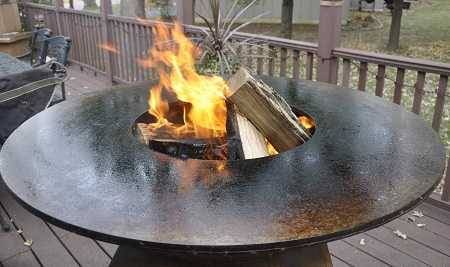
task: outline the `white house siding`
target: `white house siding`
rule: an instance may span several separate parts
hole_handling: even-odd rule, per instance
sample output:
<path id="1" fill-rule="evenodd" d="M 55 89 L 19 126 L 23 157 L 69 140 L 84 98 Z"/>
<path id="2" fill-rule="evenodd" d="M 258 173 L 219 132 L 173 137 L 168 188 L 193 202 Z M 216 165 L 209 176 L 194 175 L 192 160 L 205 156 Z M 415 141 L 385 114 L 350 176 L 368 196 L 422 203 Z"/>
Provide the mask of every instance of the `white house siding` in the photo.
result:
<path id="1" fill-rule="evenodd" d="M 269 10 L 270 13 L 257 21 L 263 23 L 279 23 L 281 20 L 281 8 L 282 0 L 260 0 L 242 16 L 242 20 L 247 20 L 247 19 L 258 15 Z M 294 12 L 293 21 L 297 24 L 318 24 L 319 18 L 320 0 L 294 0 Z M 203 15 L 208 15 L 206 11 L 208 6 L 207 4 L 208 0 L 196 0 L 196 11 Z M 344 0 L 343 15 L 343 21 L 345 21 L 348 15 L 350 6 L 350 0 Z M 230 0 L 228 1 L 221 1 L 224 10 L 227 10 L 235 0 Z"/>

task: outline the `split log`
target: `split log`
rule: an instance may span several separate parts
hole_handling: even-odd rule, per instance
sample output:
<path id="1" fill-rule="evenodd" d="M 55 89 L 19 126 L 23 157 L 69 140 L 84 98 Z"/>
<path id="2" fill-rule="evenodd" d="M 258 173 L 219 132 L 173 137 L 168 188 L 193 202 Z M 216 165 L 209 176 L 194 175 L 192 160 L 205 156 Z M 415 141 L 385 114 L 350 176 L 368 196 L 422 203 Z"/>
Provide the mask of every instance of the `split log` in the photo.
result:
<path id="1" fill-rule="evenodd" d="M 147 124 L 145 123 L 138 123 L 134 126 L 136 127 L 133 129 L 136 133 L 135 135 L 139 138 L 141 142 L 147 144 L 145 145 L 149 145 L 149 141 L 150 141 L 152 137 L 152 133 L 149 129 Z"/>
<path id="2" fill-rule="evenodd" d="M 244 159 L 250 159 L 264 157 L 270 155 L 268 150 L 266 141 L 264 137 L 255 127 L 251 122 L 244 117 L 238 113 L 235 114 L 239 132 L 239 136 L 241 141 L 243 153 L 244 155 Z"/>
<path id="3" fill-rule="evenodd" d="M 269 155 L 265 138 L 245 117 L 236 112 L 235 107 L 233 103 L 227 102 L 227 148 L 228 160 L 237 160 L 250 159 L 262 157 Z"/>
<path id="4" fill-rule="evenodd" d="M 241 139 L 239 133 L 239 128 L 237 118 L 237 114 L 235 110 L 234 104 L 228 102 L 226 103 L 227 109 L 227 119 L 226 123 L 227 139 L 227 156 L 228 160 L 240 160 L 244 159 L 244 153 L 242 144 Z"/>
<path id="5" fill-rule="evenodd" d="M 255 78 L 244 68 L 240 68 L 228 81 L 230 91 L 226 98 L 237 107 L 237 111 L 251 122 L 268 141 L 274 146 L 277 151 L 282 152 L 304 143 L 310 138 L 308 131 L 301 125 L 297 122 L 297 118 L 285 100 L 269 86 L 262 81 Z"/>

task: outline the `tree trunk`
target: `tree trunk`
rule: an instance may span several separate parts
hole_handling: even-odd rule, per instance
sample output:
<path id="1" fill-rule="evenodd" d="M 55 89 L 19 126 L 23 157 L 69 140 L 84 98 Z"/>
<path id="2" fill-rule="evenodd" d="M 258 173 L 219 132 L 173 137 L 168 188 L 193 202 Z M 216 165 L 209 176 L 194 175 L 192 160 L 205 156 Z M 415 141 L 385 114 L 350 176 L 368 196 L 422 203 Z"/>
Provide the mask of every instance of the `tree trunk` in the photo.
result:
<path id="1" fill-rule="evenodd" d="M 391 24 L 390 31 L 389 40 L 387 48 L 393 50 L 398 49 L 399 47 L 400 34 L 401 24 L 403 5 L 403 0 L 394 0 L 392 14 Z"/>
<path id="2" fill-rule="evenodd" d="M 145 0 L 133 0 L 136 2 L 135 7 L 135 16 L 140 18 L 144 18 L 146 17 L 145 10 Z"/>
<path id="3" fill-rule="evenodd" d="M 281 25 L 281 33 L 282 37 L 290 39 L 292 38 L 293 17 L 294 1 L 292 0 L 283 0 L 282 3 Z"/>
<path id="4" fill-rule="evenodd" d="M 134 17 L 145 18 L 145 0 L 121 0 L 120 3 L 120 15 L 123 16 Z"/>
<path id="5" fill-rule="evenodd" d="M 84 0 L 84 4 L 85 4 L 83 9 L 86 10 L 97 10 L 99 8 L 98 5 L 97 5 L 95 0 Z"/>
<path id="6" fill-rule="evenodd" d="M 157 3 L 157 4 L 159 7 L 160 13 L 160 17 L 161 15 L 162 20 L 167 21 L 171 21 L 170 10 L 170 5 L 169 0 L 158 0 Z"/>

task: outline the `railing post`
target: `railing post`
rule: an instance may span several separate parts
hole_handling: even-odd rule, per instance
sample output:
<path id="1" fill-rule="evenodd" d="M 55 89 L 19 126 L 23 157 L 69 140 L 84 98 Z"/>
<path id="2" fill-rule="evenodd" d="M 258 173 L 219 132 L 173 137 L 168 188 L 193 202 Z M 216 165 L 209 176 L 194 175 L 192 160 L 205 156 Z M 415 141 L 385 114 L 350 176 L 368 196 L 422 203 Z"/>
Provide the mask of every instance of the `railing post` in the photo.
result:
<path id="1" fill-rule="evenodd" d="M 176 0 L 176 5 L 177 15 L 178 21 L 182 23 L 183 24 L 189 25 L 193 25 L 194 23 L 194 6 L 195 0 Z"/>
<path id="2" fill-rule="evenodd" d="M 64 5 L 63 0 L 56 0 L 55 3 L 55 12 L 56 16 L 57 30 L 59 35 L 61 35 L 63 34 L 61 22 L 60 13 L 61 9 L 65 8 L 64 7 Z"/>
<path id="3" fill-rule="evenodd" d="M 442 200 L 445 201 L 450 201 L 450 156 L 447 163 L 447 167 L 446 174 L 444 179 L 444 183 L 442 195 Z M 450 154 L 450 151 L 449 152 Z"/>
<path id="4" fill-rule="evenodd" d="M 112 9 L 111 0 L 101 0 L 100 6 L 101 14 L 102 27 L 101 28 L 102 39 L 102 43 L 110 45 L 111 43 L 111 32 L 108 17 L 108 15 L 112 14 Z M 103 50 L 103 54 L 105 63 L 105 72 L 109 83 L 112 84 L 113 82 L 113 78 L 112 57 L 112 53 L 111 51 Z"/>
<path id="5" fill-rule="evenodd" d="M 333 49 L 340 45 L 341 23 L 342 8 L 343 2 L 342 0 L 322 0 L 320 3 L 319 30 L 318 65 L 318 80 L 324 82 L 337 84 L 338 68 L 338 59 L 333 54 Z"/>

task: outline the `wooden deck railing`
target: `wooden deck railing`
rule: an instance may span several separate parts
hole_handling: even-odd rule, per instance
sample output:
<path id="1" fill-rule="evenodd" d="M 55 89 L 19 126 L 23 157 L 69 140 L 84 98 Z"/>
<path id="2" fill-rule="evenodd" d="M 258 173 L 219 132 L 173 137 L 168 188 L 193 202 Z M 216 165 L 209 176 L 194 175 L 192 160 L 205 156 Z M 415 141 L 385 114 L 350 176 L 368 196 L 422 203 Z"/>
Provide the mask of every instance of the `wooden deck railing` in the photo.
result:
<path id="1" fill-rule="evenodd" d="M 35 17 L 42 16 L 48 26 L 59 33 L 73 38 L 73 46 L 70 56 L 71 61 L 81 66 L 107 75 L 112 81 L 125 83 L 151 79 L 153 76 L 150 70 L 140 66 L 138 59 L 145 59 L 152 44 L 152 31 L 155 21 L 131 18 L 112 15 L 103 7 L 101 14 L 62 8 L 61 0 L 57 0 L 58 8 L 25 2 L 24 7 L 30 26 Z M 438 132 L 449 125 L 442 126 L 444 110 L 450 108 L 448 88 L 448 78 L 450 74 L 450 64 L 361 51 L 343 48 L 336 48 L 330 52 L 331 59 L 337 60 L 339 68 L 334 70 L 339 73 L 336 83 L 343 86 L 369 92 L 381 97 L 390 97 L 394 103 L 402 105 L 429 120 L 433 128 Z M 244 63 L 257 74 L 275 76 L 316 80 L 320 63 L 324 60 L 318 56 L 319 45 L 317 44 L 253 34 L 239 33 L 233 36 L 233 41 L 251 40 L 251 44 L 246 45 L 239 49 Z M 185 26 L 185 32 L 194 37 L 200 37 L 203 33 L 204 28 L 193 26 Z M 443 200 L 450 201 L 450 167 L 446 175 L 446 181 L 443 194 Z M 116 49 L 118 53 L 100 48 L 105 43 Z M 424 107 L 424 98 L 434 103 L 434 107 Z M 407 80 L 414 80 L 414 84 L 408 84 Z M 408 98 L 402 97 L 409 94 Z"/>

